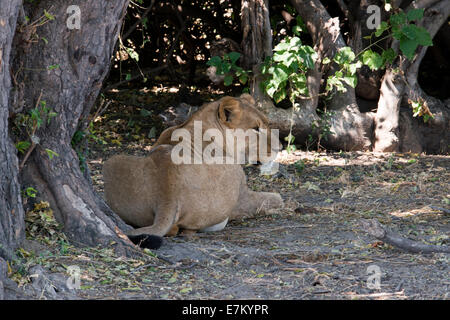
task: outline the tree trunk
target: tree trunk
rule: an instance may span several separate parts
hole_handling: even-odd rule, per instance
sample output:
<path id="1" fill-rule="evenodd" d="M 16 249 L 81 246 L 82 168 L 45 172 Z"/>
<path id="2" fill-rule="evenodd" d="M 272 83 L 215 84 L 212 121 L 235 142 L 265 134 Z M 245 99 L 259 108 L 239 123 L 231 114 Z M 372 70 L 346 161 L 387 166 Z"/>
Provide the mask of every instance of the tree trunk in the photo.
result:
<path id="1" fill-rule="evenodd" d="M 353 20 L 350 26 L 351 30 L 351 37 L 350 41 L 352 49 L 356 53 L 358 53 L 371 44 L 371 40 L 363 38 L 372 34 L 375 30 L 367 28 L 367 21 L 372 14 L 367 12 L 367 8 L 372 5 L 376 5 L 382 9 L 384 4 L 382 0 L 361 0 L 358 7 L 357 5 L 353 10 L 354 14 Z M 383 74 L 383 70 L 379 70 L 373 71 L 368 67 L 364 65 L 357 71 L 358 81 L 355 92 L 358 97 L 369 100 L 378 100 L 381 81 Z M 384 10 L 381 9 L 381 21 L 386 21 L 388 18 L 388 13 Z M 383 48 L 386 44 L 386 40 L 377 44 Z M 376 51 L 378 48 L 371 48 Z"/>
<path id="2" fill-rule="evenodd" d="M 13 66 L 20 88 L 26 88 L 24 95 L 24 113 L 35 106 L 40 97 L 58 114 L 36 132 L 40 141 L 23 169 L 21 176 L 24 182 L 35 187 L 42 198 L 49 201 L 57 219 L 64 224 L 64 230 L 71 240 L 77 243 L 91 246 L 100 245 L 110 246 L 113 242 L 120 253 L 128 252 L 132 245 L 121 231 L 129 229 L 107 206 L 101 198 L 94 193 L 91 183 L 84 176 L 79 166 L 79 160 L 71 145 L 71 140 L 81 121 L 85 121 L 96 98 L 109 68 L 110 61 L 129 0 L 105 1 L 72 1 L 69 5 L 77 5 L 81 11 L 80 29 L 69 29 L 66 24 L 70 14 L 66 13 L 68 5 L 66 1 L 44 0 L 37 3 L 25 3 L 25 12 L 32 22 L 38 20 L 44 13 L 44 9 L 56 18 L 33 30 L 29 23 L 22 26 L 22 32 L 16 35 L 14 51 L 15 57 Z M 51 150 L 59 155 L 50 159 L 47 150 Z M 39 40 L 31 43 L 29 34 L 34 34 Z"/>
<path id="3" fill-rule="evenodd" d="M 370 148 L 373 123 L 373 116 L 368 113 L 360 113 L 356 100 L 355 90 L 347 85 L 347 93 L 336 93 L 332 99 L 329 107 L 333 114 L 331 118 L 331 132 L 326 145 L 334 149 L 349 150 L 366 150 Z M 338 18 L 331 18 L 325 8 L 319 0 L 291 0 L 291 2 L 299 14 L 305 22 L 313 41 L 320 60 L 326 57 L 332 59 L 338 50 L 346 45 L 340 31 Z M 335 70 L 335 65 L 326 74 L 332 74 Z M 320 78 L 315 81 L 320 83 Z M 322 75 L 321 72 L 316 75 Z"/>
<path id="4" fill-rule="evenodd" d="M 272 33 L 269 14 L 268 0 L 242 0 L 241 5 L 241 22 L 243 33 L 243 38 L 241 46 L 243 50 L 243 68 L 252 70 L 253 76 L 250 80 L 250 92 L 255 99 L 258 107 L 267 115 L 270 125 L 278 129 L 281 135 L 287 136 L 290 131 L 292 121 L 292 133 L 299 141 L 304 140 L 311 131 L 311 125 L 314 121 L 319 119 L 315 111 L 315 107 L 317 104 L 317 98 L 301 101 L 301 112 L 293 112 L 292 108 L 287 109 L 276 108 L 271 100 L 263 91 L 260 86 L 262 79 L 260 68 L 266 57 L 272 55 Z M 316 77 L 317 69 L 309 73 L 308 82 L 311 95 L 319 91 L 320 81 L 320 77 Z"/>
<path id="5" fill-rule="evenodd" d="M 437 99 L 427 96 L 419 86 L 417 80 L 419 67 L 428 47 L 421 47 L 411 61 L 397 59 L 396 63 L 386 71 L 382 81 L 376 119 L 374 151 L 389 152 L 408 151 L 419 152 L 426 151 L 435 153 L 444 151 L 448 148 L 450 112 L 445 104 Z M 440 1 L 418 1 L 414 8 L 421 8 L 425 5 L 432 5 L 425 9 L 424 18 L 420 23 L 430 34 L 432 39 L 450 14 L 450 2 L 444 0 Z M 410 120 L 402 121 L 403 127 L 400 127 L 400 109 L 402 101 L 409 99 L 416 101 L 419 97 L 424 99 L 435 116 L 426 125 L 418 124 L 421 122 Z M 394 50 L 398 51 L 398 41 L 395 41 L 392 46 Z M 426 141 L 436 141 L 430 146 Z M 406 120 L 408 116 L 401 117 Z M 400 72 L 394 70 L 400 68 Z"/>
<path id="6" fill-rule="evenodd" d="M 17 151 L 9 137 L 9 128 L 8 124 L 9 110 L 9 99 L 11 87 L 11 81 L 9 65 L 10 53 L 19 10 L 21 4 L 21 0 L 1 0 L 0 7 L 0 256 L 11 260 L 14 256 L 14 251 L 20 244 L 24 238 L 24 216 L 18 179 L 18 161 L 16 155 Z M 2 267 L 0 264 L 0 296 L 2 289 Z"/>

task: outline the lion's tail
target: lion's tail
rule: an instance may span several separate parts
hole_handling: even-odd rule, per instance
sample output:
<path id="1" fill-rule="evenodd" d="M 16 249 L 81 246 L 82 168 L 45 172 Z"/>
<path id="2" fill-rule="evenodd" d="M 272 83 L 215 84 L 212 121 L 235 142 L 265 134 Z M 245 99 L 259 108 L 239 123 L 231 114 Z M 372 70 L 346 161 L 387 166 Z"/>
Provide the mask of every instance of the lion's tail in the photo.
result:
<path id="1" fill-rule="evenodd" d="M 139 246 L 143 248 L 153 249 L 157 249 L 161 247 L 163 240 L 163 238 L 155 235 L 142 234 L 140 235 L 135 236 L 129 235 L 128 237 L 134 244 Z"/>

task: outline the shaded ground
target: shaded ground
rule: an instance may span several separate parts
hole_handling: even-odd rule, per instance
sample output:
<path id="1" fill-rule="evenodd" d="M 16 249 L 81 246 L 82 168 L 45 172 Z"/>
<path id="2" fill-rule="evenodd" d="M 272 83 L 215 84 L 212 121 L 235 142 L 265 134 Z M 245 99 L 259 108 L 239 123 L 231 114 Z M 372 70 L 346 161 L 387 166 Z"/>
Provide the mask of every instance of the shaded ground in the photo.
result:
<path id="1" fill-rule="evenodd" d="M 63 239 L 55 239 L 55 234 L 39 238 L 47 247 L 35 240 L 28 243 L 23 254 L 29 259 L 24 268 L 39 264 L 68 278 L 67 266 L 78 265 L 81 271 L 81 289 L 60 294 L 57 298 L 122 299 L 397 299 L 449 299 L 450 275 L 449 254 L 410 254 L 378 241 L 361 230 L 359 223 L 361 218 L 375 218 L 392 230 L 408 238 L 433 244 L 450 246 L 449 216 L 441 211 L 429 208 L 429 204 L 448 209 L 450 205 L 450 157 L 409 154 L 331 153 L 304 152 L 297 151 L 291 154 L 283 153 L 280 160 L 284 175 L 276 177 L 260 176 L 258 167 L 246 166 L 249 186 L 255 190 L 280 192 L 285 201 L 285 207 L 273 211 L 270 215 L 231 223 L 222 232 L 198 234 L 190 238 L 166 238 L 162 248 L 144 258 L 133 260 L 116 257 L 109 248 L 79 249 L 67 244 Z M 140 109 L 129 107 L 129 118 L 112 111 L 95 123 L 97 145 L 93 145 L 88 161 L 96 189 L 102 193 L 101 167 L 104 160 L 116 153 L 144 155 L 150 150 L 150 145 L 161 129 L 154 121 L 155 114 L 148 114 Z M 368 289 L 368 266 L 377 265 L 381 270 L 380 289 Z M 30 277 L 24 271 L 12 277 L 24 287 L 30 286 Z"/>

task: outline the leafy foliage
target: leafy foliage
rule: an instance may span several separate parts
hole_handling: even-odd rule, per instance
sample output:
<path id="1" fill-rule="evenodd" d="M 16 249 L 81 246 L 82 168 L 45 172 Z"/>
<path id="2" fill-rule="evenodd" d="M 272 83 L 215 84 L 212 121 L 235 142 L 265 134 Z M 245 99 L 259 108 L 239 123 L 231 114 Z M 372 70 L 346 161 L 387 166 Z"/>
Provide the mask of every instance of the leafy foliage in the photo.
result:
<path id="1" fill-rule="evenodd" d="M 277 103 L 288 97 L 292 104 L 294 105 L 297 98 L 301 96 L 307 96 L 309 93 L 307 85 L 307 71 L 313 68 L 317 59 L 317 54 L 312 47 L 302 44 L 299 37 L 295 36 L 293 37 L 287 37 L 274 48 L 274 53 L 272 57 L 268 57 L 264 63 L 261 70 L 263 75 L 266 75 L 266 79 L 262 84 L 264 90 Z"/>
<path id="2" fill-rule="evenodd" d="M 417 26 L 415 23 L 423 18 L 424 9 L 412 9 L 406 13 L 400 10 L 399 12 L 391 15 L 388 21 L 382 21 L 374 33 L 375 37 L 379 37 L 386 32 L 389 34 L 383 38 L 392 37 L 399 41 L 399 46 L 402 53 L 410 60 L 413 58 L 416 48 L 420 45 L 425 46 L 429 46 L 433 45 L 431 37 L 427 30 L 421 26 Z M 388 55 L 390 62 L 394 59 L 391 51 Z"/>
<path id="3" fill-rule="evenodd" d="M 413 101 L 409 99 L 408 98 L 408 102 L 411 106 L 413 110 L 413 117 L 422 116 L 425 123 L 429 121 L 429 119 L 434 117 L 434 116 L 431 112 L 425 100 L 421 98 L 420 97 L 417 101 Z"/>
<path id="4" fill-rule="evenodd" d="M 31 152 L 33 147 L 40 143 L 40 139 L 36 134 L 38 129 L 39 129 L 46 124 L 50 124 L 52 118 L 58 115 L 52 109 L 48 107 L 46 101 L 40 100 L 35 108 L 31 109 L 27 114 L 20 113 L 15 116 L 14 123 L 15 129 L 19 131 L 17 136 L 26 136 L 30 141 L 25 140 L 21 141 L 18 141 L 15 145 L 18 151 L 24 155 L 25 151 Z M 49 149 L 46 149 L 50 159 L 59 154 Z"/>
<path id="5" fill-rule="evenodd" d="M 239 82 L 243 84 L 247 83 L 249 71 L 245 70 L 236 64 L 242 54 L 237 52 L 230 52 L 225 54 L 223 58 L 216 56 L 212 57 L 207 63 L 208 66 L 212 66 L 216 68 L 216 75 L 225 75 L 224 80 L 224 86 L 231 86 L 236 77 L 239 81 Z"/>

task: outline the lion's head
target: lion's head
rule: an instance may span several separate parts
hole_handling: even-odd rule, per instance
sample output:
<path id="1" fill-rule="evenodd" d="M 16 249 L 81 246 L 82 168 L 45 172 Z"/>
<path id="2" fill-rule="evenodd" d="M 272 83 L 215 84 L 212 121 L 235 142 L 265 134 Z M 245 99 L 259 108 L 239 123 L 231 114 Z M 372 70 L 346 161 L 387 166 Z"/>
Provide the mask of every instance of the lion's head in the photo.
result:
<path id="1" fill-rule="evenodd" d="M 217 101 L 205 104 L 187 120 L 181 125 L 166 129 L 161 135 L 155 145 L 165 144 L 178 145 L 182 142 L 187 147 L 202 153 L 203 158 L 214 159 L 222 158 L 234 159 L 234 163 L 257 162 L 265 163 L 271 161 L 276 157 L 281 145 L 278 139 L 278 132 L 269 128 L 267 117 L 255 107 L 255 101 L 251 95 L 243 94 L 239 97 L 226 96 Z M 187 152 L 185 147 L 182 152 Z"/>

